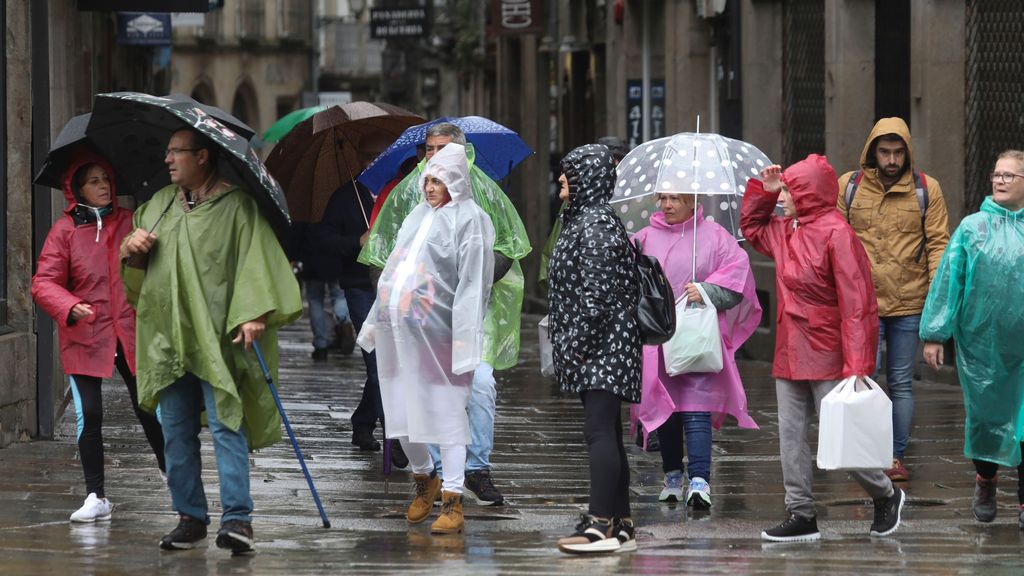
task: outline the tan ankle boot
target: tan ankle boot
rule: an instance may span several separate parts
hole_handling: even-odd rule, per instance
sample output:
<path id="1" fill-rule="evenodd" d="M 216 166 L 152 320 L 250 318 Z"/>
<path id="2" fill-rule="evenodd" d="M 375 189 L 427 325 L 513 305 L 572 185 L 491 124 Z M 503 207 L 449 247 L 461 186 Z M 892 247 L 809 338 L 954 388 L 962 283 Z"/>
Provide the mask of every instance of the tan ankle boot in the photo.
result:
<path id="1" fill-rule="evenodd" d="M 416 494 L 407 511 L 407 522 L 410 524 L 416 524 L 421 522 L 428 517 L 438 493 L 441 489 L 441 480 L 436 475 L 432 476 L 427 474 L 413 474 L 415 484 Z"/>
<path id="2" fill-rule="evenodd" d="M 451 534 L 463 532 L 464 522 L 462 494 L 446 491 L 442 491 L 442 509 L 440 514 L 436 521 L 431 525 L 431 533 L 438 534 Z"/>

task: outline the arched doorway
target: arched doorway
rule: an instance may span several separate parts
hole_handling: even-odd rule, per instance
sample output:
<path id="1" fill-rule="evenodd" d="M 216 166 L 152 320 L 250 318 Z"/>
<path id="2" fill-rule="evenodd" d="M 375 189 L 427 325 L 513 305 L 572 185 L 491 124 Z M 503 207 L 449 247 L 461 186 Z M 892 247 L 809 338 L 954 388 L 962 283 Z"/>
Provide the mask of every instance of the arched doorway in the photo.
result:
<path id="1" fill-rule="evenodd" d="M 259 120 L 257 95 L 250 82 L 247 80 L 240 83 L 236 90 L 231 109 L 231 114 L 252 127 L 258 132 L 261 127 L 257 126 Z"/>
<path id="2" fill-rule="evenodd" d="M 190 95 L 195 100 L 203 104 L 212 105 L 216 105 L 214 92 L 208 81 L 202 80 L 194 87 Z"/>

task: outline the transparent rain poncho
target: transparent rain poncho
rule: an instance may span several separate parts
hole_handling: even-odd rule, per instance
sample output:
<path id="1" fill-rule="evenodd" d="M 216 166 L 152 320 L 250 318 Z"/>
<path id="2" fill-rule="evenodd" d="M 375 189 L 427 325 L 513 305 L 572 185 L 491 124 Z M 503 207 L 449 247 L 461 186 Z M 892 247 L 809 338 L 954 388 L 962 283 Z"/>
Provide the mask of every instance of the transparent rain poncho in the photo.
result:
<path id="1" fill-rule="evenodd" d="M 492 283 L 494 232 L 490 219 L 475 203 L 469 181 L 469 171 L 463 146 L 449 143 L 427 163 L 419 178 L 420 191 L 428 173 L 446 184 L 452 201 L 435 209 L 423 199 L 404 220 L 379 282 L 377 297 L 360 334 L 360 346 L 375 349 L 388 438 L 406 437 L 416 443 L 469 444 L 470 434 L 466 408 L 472 388 L 473 372 L 483 357 L 484 321 Z"/>
<path id="2" fill-rule="evenodd" d="M 1021 413 L 1024 396 L 1024 348 L 1019 339 L 1024 326 L 1024 230 L 1024 209 L 1012 212 L 1001 207 L 989 197 L 985 199 L 979 212 L 964 219 L 952 236 L 931 286 L 922 315 L 919 334 L 922 340 L 928 342 L 945 342 L 951 337 L 955 339 L 958 372 L 964 396 L 966 416 L 964 453 L 968 458 L 984 460 L 1006 466 L 1017 466 L 1021 460 L 1020 444 L 1024 422 Z"/>
<path id="3" fill-rule="evenodd" d="M 471 143 L 465 147 L 474 202 L 489 216 L 495 232 L 494 250 L 515 261 L 507 274 L 494 284 L 485 322 L 485 336 L 483 360 L 499 370 L 509 368 L 517 364 L 520 341 L 520 324 L 524 287 L 524 277 L 518 260 L 528 255 L 531 249 L 527 233 L 515 207 L 499 186 L 474 164 L 475 153 Z M 383 268 L 397 242 L 398 233 L 406 219 L 424 199 L 420 183 L 426 161 L 422 161 L 415 170 L 399 183 L 387 198 L 371 230 L 367 241 L 358 258 L 361 263 L 379 268 Z"/>

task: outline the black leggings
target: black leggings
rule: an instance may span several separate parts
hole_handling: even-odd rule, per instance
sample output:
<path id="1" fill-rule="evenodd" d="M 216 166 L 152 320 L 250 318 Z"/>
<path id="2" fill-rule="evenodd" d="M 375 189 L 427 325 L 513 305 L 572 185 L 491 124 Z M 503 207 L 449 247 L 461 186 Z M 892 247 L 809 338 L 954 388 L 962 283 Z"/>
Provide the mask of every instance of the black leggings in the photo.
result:
<path id="1" fill-rule="evenodd" d="M 585 416 L 584 431 L 589 453 L 590 467 L 590 483 L 589 514 L 602 518 L 626 518 L 631 517 L 629 498 L 629 485 L 630 473 L 622 435 L 621 399 L 612 393 L 601 390 L 589 390 L 581 394 Z"/>
<path id="2" fill-rule="evenodd" d="M 999 465 L 995 463 L 987 461 L 974 459 L 973 461 L 977 474 L 982 478 L 987 480 L 995 477 L 999 469 Z M 1024 460 L 1017 468 L 1018 478 L 1018 500 L 1021 505 L 1024 505 Z M 1024 450 L 1024 443 L 1021 443 L 1021 449 Z"/>
<path id="3" fill-rule="evenodd" d="M 103 411 L 102 400 L 102 378 L 82 375 L 71 375 L 71 382 L 77 415 L 78 446 L 86 484 L 87 493 L 95 493 L 98 498 L 104 498 L 104 454 L 102 432 Z M 160 425 L 155 416 L 140 409 L 138 404 L 136 382 L 125 360 L 122 348 L 118 343 L 115 365 L 127 386 L 134 411 L 140 422 L 149 443 L 158 461 L 160 471 L 165 470 L 164 449 L 164 441 Z"/>

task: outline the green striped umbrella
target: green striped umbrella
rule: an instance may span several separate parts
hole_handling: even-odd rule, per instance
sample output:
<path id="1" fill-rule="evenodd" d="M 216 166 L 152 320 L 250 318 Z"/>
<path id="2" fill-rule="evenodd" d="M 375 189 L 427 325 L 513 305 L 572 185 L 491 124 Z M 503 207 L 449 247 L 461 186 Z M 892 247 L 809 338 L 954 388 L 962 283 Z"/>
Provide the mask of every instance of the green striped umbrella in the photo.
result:
<path id="1" fill-rule="evenodd" d="M 278 120 L 263 134 L 262 139 L 265 143 L 271 143 L 279 141 L 293 129 L 295 125 L 307 119 L 316 113 L 325 109 L 325 106 L 314 106 L 293 111 Z"/>

